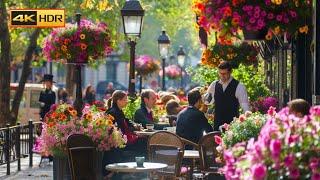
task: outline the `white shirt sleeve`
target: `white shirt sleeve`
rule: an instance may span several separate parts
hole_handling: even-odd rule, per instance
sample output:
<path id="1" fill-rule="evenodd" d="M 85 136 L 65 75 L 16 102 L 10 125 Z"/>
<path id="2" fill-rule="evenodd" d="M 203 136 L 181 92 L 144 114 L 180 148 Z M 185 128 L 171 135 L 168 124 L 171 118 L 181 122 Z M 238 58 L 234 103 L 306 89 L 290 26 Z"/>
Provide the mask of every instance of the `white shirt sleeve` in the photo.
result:
<path id="1" fill-rule="evenodd" d="M 240 105 L 244 112 L 249 111 L 250 111 L 249 103 L 248 99 L 248 95 L 245 87 L 243 84 L 239 83 L 237 87 L 235 95 L 238 100 Z"/>
<path id="2" fill-rule="evenodd" d="M 208 105 L 211 104 L 215 103 L 214 102 L 215 86 L 215 85 L 217 81 L 215 81 L 211 83 L 207 90 L 207 92 L 204 97 L 204 103 Z"/>

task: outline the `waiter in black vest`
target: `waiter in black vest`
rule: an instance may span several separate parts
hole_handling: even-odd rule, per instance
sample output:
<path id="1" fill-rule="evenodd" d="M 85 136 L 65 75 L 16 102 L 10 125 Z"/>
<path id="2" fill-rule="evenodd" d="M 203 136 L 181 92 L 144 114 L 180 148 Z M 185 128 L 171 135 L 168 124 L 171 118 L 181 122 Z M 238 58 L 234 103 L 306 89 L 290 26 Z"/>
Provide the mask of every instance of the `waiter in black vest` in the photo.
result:
<path id="1" fill-rule="evenodd" d="M 245 86 L 231 76 L 232 70 L 232 66 L 228 61 L 224 61 L 219 64 L 218 68 L 218 72 L 220 79 L 219 81 L 214 81 L 209 87 L 205 96 L 205 103 L 210 104 L 215 103 L 215 112 L 214 127 L 214 131 L 218 131 L 220 126 L 226 123 L 230 123 L 234 117 L 239 117 L 239 105 L 244 112 L 250 110 L 249 105 L 247 92 Z"/>
<path id="2" fill-rule="evenodd" d="M 54 91 L 53 92 L 52 87 L 54 82 L 53 79 L 53 75 L 49 74 L 45 74 L 42 80 L 40 81 L 43 82 L 45 85 L 45 90 L 43 91 L 41 91 L 39 99 L 40 107 L 40 116 L 43 121 L 46 113 L 50 111 L 50 109 L 51 105 L 55 104 L 56 100 L 56 95 Z"/>

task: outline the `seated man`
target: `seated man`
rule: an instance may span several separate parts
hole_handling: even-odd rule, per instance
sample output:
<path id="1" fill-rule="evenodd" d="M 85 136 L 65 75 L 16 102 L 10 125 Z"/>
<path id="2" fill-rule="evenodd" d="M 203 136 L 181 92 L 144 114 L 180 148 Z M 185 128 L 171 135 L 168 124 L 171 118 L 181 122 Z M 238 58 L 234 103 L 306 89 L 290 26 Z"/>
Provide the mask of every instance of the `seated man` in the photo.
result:
<path id="1" fill-rule="evenodd" d="M 167 102 L 165 107 L 167 115 L 166 117 L 170 120 L 169 121 L 170 126 L 176 126 L 176 122 L 178 113 L 182 110 L 182 108 L 179 103 L 178 101 L 172 99 Z"/>
<path id="2" fill-rule="evenodd" d="M 212 132 L 213 130 L 212 126 L 209 124 L 207 118 L 206 118 L 204 113 L 199 110 L 203 102 L 202 103 L 202 98 L 199 90 L 197 89 L 193 89 L 188 93 L 187 97 L 189 105 L 188 107 L 183 110 L 178 114 L 177 121 L 176 134 L 181 137 L 191 141 L 195 143 L 198 143 L 199 139 L 203 136 L 204 133 Z"/>
<path id="3" fill-rule="evenodd" d="M 152 108 L 155 106 L 157 98 L 156 93 L 151 89 L 145 89 L 147 90 L 143 90 L 141 94 L 141 107 L 138 109 L 136 111 L 134 115 L 134 120 L 136 123 L 140 123 L 142 124 L 144 128 L 146 128 L 146 124 L 154 124 L 154 120 L 153 115 Z"/>
<path id="4" fill-rule="evenodd" d="M 289 102 L 288 101 L 289 113 L 294 115 L 295 115 L 295 116 L 300 118 L 304 117 L 304 116 L 309 114 L 309 112 L 310 106 L 308 102 L 303 99 L 295 99 L 293 100 Z"/>

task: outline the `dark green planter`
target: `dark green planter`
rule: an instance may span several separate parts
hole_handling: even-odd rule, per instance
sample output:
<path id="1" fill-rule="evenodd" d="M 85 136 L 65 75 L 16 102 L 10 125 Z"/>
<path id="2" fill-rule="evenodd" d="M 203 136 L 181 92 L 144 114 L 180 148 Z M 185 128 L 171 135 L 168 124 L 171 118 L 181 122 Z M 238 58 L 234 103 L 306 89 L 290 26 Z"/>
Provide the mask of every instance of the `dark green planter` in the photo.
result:
<path id="1" fill-rule="evenodd" d="M 71 180 L 71 173 L 70 171 L 67 157 L 54 157 L 53 160 L 53 179 L 56 180 Z"/>
<path id="2" fill-rule="evenodd" d="M 66 157 L 54 157 L 53 160 L 53 179 L 56 180 L 71 180 L 71 174 L 69 166 L 68 158 Z M 103 179 L 102 170 L 102 164 L 103 152 L 97 152 L 96 167 L 96 173 L 98 180 L 102 180 Z"/>

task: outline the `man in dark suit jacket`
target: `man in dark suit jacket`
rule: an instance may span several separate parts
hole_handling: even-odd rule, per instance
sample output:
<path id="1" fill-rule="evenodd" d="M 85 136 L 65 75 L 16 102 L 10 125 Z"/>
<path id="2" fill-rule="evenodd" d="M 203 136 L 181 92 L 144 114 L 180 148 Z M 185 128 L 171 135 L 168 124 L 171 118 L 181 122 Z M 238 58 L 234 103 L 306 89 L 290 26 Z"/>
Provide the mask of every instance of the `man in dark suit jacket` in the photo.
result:
<path id="1" fill-rule="evenodd" d="M 176 134 L 181 137 L 191 141 L 195 143 L 198 143 L 199 139 L 202 137 L 204 132 L 208 133 L 213 131 L 213 129 L 206 118 L 204 113 L 199 110 L 200 107 L 202 103 L 202 98 L 199 90 L 195 89 L 192 89 L 188 94 L 188 100 L 189 106 L 178 114 L 177 121 Z"/>
<path id="2" fill-rule="evenodd" d="M 154 120 L 153 115 L 152 108 L 155 106 L 157 98 L 156 94 L 153 90 L 149 89 L 145 89 L 141 94 L 141 107 L 138 109 L 136 111 L 134 115 L 134 120 L 136 123 L 140 123 L 144 126 L 142 127 L 146 127 L 146 124 L 154 124 Z"/>

